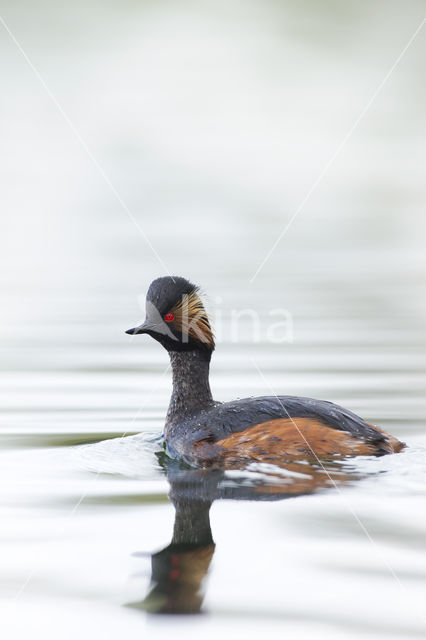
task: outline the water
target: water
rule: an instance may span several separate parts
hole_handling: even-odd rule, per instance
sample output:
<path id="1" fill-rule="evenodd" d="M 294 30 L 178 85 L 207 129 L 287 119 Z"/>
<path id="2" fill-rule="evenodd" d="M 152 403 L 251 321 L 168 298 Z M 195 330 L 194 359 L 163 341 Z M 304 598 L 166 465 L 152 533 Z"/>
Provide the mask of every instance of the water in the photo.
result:
<path id="1" fill-rule="evenodd" d="M 424 130 L 421 106 L 423 35 L 419 34 L 323 180 L 254 281 L 252 275 L 424 16 L 422 3 L 372 2 L 367 9 L 350 2 L 339 8 L 269 2 L 156 5 L 22 4 L 4 3 L 3 17 L 130 210 L 128 215 L 6 32 L 1 42 L 4 85 L 2 155 L 4 231 L 1 236 L 2 339 L 0 420 L 1 570 L 2 621 L 9 637 L 73 638 L 181 634 L 189 638 L 222 634 L 242 638 L 294 632 L 299 637 L 425 637 L 426 357 L 425 321 L 424 184 L 421 173 Z M 302 464 L 277 471 L 263 466 L 218 477 L 178 467 L 164 457 L 160 437 L 171 385 L 166 352 L 146 336 L 128 337 L 123 331 L 143 319 L 143 298 L 150 280 L 165 272 L 134 220 L 172 272 L 192 278 L 205 289 L 219 339 L 211 370 L 214 397 L 222 400 L 276 392 L 325 398 L 346 406 L 409 444 L 400 455 L 350 461 L 323 469 Z M 292 317 L 293 341 L 276 345 L 267 340 L 271 309 L 285 308 Z M 260 317 L 260 334 L 254 336 L 249 316 L 242 317 L 236 337 L 232 333 L 233 312 L 251 308 Z M 201 610 L 205 615 L 163 616 L 157 612 L 166 609 Z M 162 578 L 178 568 L 180 572 L 171 591 Z"/>

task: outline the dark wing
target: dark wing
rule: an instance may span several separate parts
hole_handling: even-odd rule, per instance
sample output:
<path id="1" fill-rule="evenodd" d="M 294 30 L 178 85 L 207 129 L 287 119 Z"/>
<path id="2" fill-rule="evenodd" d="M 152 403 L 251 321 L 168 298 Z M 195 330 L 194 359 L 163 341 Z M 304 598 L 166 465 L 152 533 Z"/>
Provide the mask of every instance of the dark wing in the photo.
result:
<path id="1" fill-rule="evenodd" d="M 192 436 L 194 440 L 204 440 L 211 443 L 217 442 L 230 435 L 247 429 L 253 426 L 276 419 L 311 418 L 322 422 L 331 428 L 349 433 L 369 443 L 379 443 L 386 440 L 386 436 L 368 424 L 353 412 L 331 402 L 304 397 L 292 396 L 261 396 L 241 399 L 217 405 L 199 414 L 191 425 Z"/>

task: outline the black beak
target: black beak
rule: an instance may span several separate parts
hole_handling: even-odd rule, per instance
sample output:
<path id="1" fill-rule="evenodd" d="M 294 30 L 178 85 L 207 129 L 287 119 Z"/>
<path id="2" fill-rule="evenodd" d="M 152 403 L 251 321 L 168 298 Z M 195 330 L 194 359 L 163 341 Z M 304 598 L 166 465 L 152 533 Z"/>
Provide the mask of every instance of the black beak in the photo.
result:
<path id="1" fill-rule="evenodd" d="M 153 328 L 146 322 L 145 322 L 139 326 L 136 327 L 125 331 L 126 334 L 133 335 L 147 333 L 148 330 Z"/>

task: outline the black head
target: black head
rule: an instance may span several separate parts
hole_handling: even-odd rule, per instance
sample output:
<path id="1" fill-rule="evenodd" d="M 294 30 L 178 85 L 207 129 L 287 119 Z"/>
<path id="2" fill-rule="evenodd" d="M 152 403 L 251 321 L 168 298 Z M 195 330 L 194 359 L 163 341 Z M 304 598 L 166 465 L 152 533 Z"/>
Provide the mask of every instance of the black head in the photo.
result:
<path id="1" fill-rule="evenodd" d="M 125 332 L 132 335 L 144 333 L 150 335 L 163 345 L 169 351 L 188 351 L 198 349 L 210 352 L 214 350 L 214 338 L 207 315 L 200 297 L 198 287 L 182 277 L 168 276 L 155 279 L 149 287 L 146 298 L 146 318 L 143 324 Z"/>

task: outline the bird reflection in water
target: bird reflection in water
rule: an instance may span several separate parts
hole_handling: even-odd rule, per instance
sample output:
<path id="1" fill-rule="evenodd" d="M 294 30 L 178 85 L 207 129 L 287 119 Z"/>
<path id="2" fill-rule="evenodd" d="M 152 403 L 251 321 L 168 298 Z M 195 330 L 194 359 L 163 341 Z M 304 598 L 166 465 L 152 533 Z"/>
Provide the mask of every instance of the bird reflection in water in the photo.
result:
<path id="1" fill-rule="evenodd" d="M 355 473 L 348 467 L 335 462 L 320 464 L 311 461 L 285 463 L 278 467 L 270 465 L 251 466 L 249 472 L 183 469 L 180 464 L 160 454 L 161 465 L 165 468 L 170 486 L 169 497 L 175 508 L 175 519 L 172 539 L 169 545 L 151 556 L 151 582 L 148 594 L 142 602 L 132 603 L 131 606 L 153 613 L 193 614 L 200 613 L 203 601 L 203 582 L 207 575 L 215 549 L 210 523 L 209 512 L 213 501 L 219 499 L 272 501 L 311 494 L 317 491 L 340 486 L 359 479 L 360 475 Z"/>

